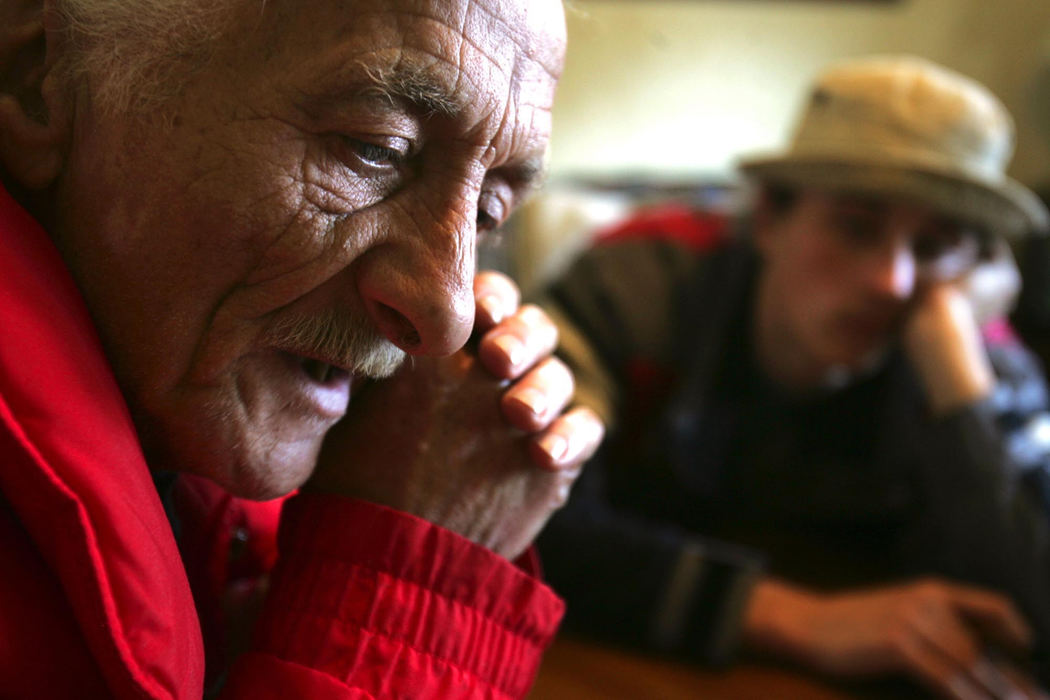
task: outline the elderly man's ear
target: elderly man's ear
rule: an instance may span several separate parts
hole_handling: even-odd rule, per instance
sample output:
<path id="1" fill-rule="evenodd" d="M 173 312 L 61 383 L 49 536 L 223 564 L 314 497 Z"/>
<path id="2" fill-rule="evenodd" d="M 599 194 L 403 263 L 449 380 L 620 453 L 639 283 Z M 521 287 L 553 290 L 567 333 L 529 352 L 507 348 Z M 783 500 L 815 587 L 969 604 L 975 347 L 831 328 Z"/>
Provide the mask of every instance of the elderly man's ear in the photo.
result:
<path id="1" fill-rule="evenodd" d="M 49 0 L 0 0 L 0 171 L 20 186 L 29 190 L 41 190 L 51 185 L 61 172 L 71 133 L 72 101 L 56 69 L 63 44 L 58 27 L 57 14 Z"/>

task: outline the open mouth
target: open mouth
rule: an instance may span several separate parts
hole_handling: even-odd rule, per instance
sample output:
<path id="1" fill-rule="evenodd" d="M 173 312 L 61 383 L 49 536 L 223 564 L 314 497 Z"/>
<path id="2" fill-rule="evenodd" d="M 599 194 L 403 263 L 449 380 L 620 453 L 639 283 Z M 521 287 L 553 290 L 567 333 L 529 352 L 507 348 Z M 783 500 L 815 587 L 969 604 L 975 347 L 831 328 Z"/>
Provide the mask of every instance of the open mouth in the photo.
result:
<path id="1" fill-rule="evenodd" d="M 316 359 L 303 357 L 299 359 L 300 365 L 305 373 L 314 381 L 321 384 L 327 384 L 336 381 L 341 381 L 349 377 L 349 372 L 341 368 Z"/>

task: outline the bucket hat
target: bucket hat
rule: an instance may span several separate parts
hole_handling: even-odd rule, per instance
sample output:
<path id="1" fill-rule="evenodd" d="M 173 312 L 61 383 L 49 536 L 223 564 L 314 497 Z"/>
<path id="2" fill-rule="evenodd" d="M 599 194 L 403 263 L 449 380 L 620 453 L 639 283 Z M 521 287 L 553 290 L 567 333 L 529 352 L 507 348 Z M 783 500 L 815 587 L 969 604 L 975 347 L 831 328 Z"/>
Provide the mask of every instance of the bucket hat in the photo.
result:
<path id="1" fill-rule="evenodd" d="M 876 56 L 835 64 L 818 78 L 798 121 L 789 147 L 782 153 L 742 160 L 739 167 L 744 174 L 761 181 L 875 195 L 905 198 L 1009 236 L 1046 231 L 1050 222 L 1046 207 L 1032 191 L 1004 174 L 1014 150 L 1014 124 L 1006 108 L 988 89 L 973 80 L 927 60 L 912 56 Z"/>

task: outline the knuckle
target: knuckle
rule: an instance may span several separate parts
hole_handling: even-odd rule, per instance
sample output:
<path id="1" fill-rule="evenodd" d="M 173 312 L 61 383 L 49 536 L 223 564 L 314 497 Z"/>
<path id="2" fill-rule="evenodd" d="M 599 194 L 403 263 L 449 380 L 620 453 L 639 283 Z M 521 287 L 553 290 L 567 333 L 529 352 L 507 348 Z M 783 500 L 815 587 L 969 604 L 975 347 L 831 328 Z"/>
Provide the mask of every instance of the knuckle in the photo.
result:
<path id="1" fill-rule="evenodd" d="M 477 280 L 478 284 L 496 283 L 508 285 L 513 285 L 513 283 L 508 276 L 496 270 L 487 269 L 485 270 L 480 270 L 477 274 Z"/>
<path id="2" fill-rule="evenodd" d="M 941 582 L 933 580 L 924 580 L 918 586 L 915 592 L 920 599 L 930 601 L 942 599 L 947 595 L 947 591 Z"/>
<path id="3" fill-rule="evenodd" d="M 574 412 L 580 421 L 589 424 L 594 432 L 600 435 L 604 433 L 605 427 L 604 422 L 597 412 L 587 406 L 578 406 Z"/>
<path id="4" fill-rule="evenodd" d="M 554 323 L 543 309 L 535 304 L 527 303 L 520 307 L 518 313 L 519 317 L 527 324 L 531 326 L 539 326 L 548 325 L 553 327 Z"/>
<path id="5" fill-rule="evenodd" d="M 561 508 L 568 502 L 571 490 L 574 483 L 580 472 L 580 468 L 573 468 L 560 471 L 550 501 L 551 507 L 556 510 Z"/>
<path id="6" fill-rule="evenodd" d="M 572 388 L 575 383 L 574 375 L 567 365 L 559 358 L 555 356 L 550 356 L 545 359 L 540 366 L 539 370 L 542 374 L 544 379 L 548 381 L 568 384 Z"/>
<path id="7" fill-rule="evenodd" d="M 492 293 L 511 295 L 516 297 L 518 293 L 518 288 L 516 283 L 509 277 L 503 273 L 493 270 L 482 270 L 476 275 L 474 286 L 478 289 L 484 289 Z"/>
<path id="8" fill-rule="evenodd" d="M 517 316 L 519 320 L 528 330 L 530 336 L 537 339 L 553 348 L 557 345 L 559 335 L 557 326 L 543 309 L 533 304 L 527 304 L 520 307 Z"/>
<path id="9" fill-rule="evenodd" d="M 591 456 L 603 440 L 605 433 L 605 425 L 598 415 L 590 408 L 578 406 L 568 414 L 567 419 L 575 431 L 581 436 L 581 440 L 585 445 L 582 458 L 586 459 Z"/>
<path id="10" fill-rule="evenodd" d="M 888 629 L 885 640 L 888 653 L 896 660 L 902 661 L 908 657 L 908 653 L 912 642 L 912 632 L 908 626 L 901 624 L 894 624 Z"/>

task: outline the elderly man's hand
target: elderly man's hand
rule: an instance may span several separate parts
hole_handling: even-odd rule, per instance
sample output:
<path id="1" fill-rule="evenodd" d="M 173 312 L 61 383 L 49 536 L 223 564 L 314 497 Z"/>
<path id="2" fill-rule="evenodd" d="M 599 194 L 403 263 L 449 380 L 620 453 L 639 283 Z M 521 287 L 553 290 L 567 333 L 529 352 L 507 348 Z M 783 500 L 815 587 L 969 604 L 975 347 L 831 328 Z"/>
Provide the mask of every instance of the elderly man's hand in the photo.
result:
<path id="1" fill-rule="evenodd" d="M 930 578 L 898 586 L 831 595 L 814 594 L 772 580 L 758 584 L 745 625 L 745 635 L 752 646 L 785 655 L 823 672 L 840 676 L 866 676 L 875 674 L 906 673 L 941 696 L 952 698 L 1042 698 L 1032 682 L 1007 663 L 986 655 L 987 645 L 1010 651 L 1020 651 L 1030 645 L 1031 631 L 1012 604 L 1005 597 L 990 591 Z"/>
<path id="2" fill-rule="evenodd" d="M 512 560 L 532 542 L 551 514 L 564 503 L 583 462 L 593 454 L 604 432 L 598 417 L 587 409 L 564 410 L 573 392 L 572 375 L 562 362 L 550 356 L 558 338 L 552 322 L 535 306 L 518 307 L 517 289 L 503 276 L 482 273 L 475 283 L 478 310 L 476 351 L 462 350 L 447 358 L 410 358 L 392 378 L 372 383 L 355 392 L 347 415 L 327 436 L 314 475 L 304 488 L 366 499 L 408 512 L 454 531 Z"/>

